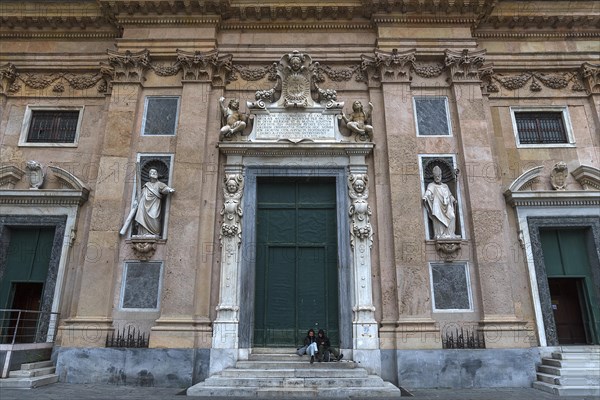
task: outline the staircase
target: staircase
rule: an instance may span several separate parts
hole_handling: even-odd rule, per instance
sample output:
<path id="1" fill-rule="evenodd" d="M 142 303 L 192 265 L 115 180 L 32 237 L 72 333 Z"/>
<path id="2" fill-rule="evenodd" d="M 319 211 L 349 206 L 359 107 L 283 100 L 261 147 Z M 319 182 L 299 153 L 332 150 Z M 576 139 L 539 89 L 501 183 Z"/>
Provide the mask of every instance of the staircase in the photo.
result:
<path id="1" fill-rule="evenodd" d="M 316 360 L 312 365 L 308 356 L 298 356 L 292 348 L 279 348 L 255 349 L 247 361 L 237 361 L 235 368 L 226 369 L 187 389 L 187 396 L 205 396 L 273 398 L 279 399 L 298 398 L 319 398 L 324 397 L 335 398 L 352 396 L 360 398 L 377 397 L 396 398 L 400 397 L 400 389 L 376 375 L 369 375 L 367 371 L 350 360 L 320 363 Z"/>
<path id="2" fill-rule="evenodd" d="M 0 388 L 5 389 L 9 388 L 14 389 L 28 389 L 50 384 L 58 382 L 58 376 L 55 372 L 55 368 L 51 360 L 39 362 L 22 364 L 20 370 L 10 371 L 8 378 L 0 379 Z"/>
<path id="3" fill-rule="evenodd" d="M 600 346 L 563 346 L 560 351 L 553 352 L 551 358 L 542 358 L 542 364 L 537 367 L 537 381 L 532 384 L 534 388 L 560 396 L 600 396 Z"/>

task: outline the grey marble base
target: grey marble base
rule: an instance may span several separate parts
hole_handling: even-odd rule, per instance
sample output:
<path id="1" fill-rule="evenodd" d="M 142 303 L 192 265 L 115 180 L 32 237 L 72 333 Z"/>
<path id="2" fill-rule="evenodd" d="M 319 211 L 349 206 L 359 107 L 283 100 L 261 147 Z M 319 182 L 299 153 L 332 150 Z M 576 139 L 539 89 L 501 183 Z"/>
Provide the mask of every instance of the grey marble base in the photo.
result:
<path id="1" fill-rule="evenodd" d="M 540 363 L 541 357 L 540 348 L 530 348 L 526 349 L 479 349 L 425 350 L 382 350 L 382 364 L 383 378 L 407 389 L 444 388 L 460 389 L 471 388 L 516 387 L 530 387 L 536 379 L 535 369 L 536 363 Z M 389 375 L 388 371 L 393 371 L 397 368 L 397 379 Z M 398 364 L 394 366 L 394 356 Z"/>
<path id="2" fill-rule="evenodd" d="M 53 357 L 56 361 L 57 373 L 61 382 L 78 384 L 95 383 L 122 385 L 184 388 L 208 378 L 209 349 L 148 349 L 120 348 L 69 348 L 55 347 Z"/>

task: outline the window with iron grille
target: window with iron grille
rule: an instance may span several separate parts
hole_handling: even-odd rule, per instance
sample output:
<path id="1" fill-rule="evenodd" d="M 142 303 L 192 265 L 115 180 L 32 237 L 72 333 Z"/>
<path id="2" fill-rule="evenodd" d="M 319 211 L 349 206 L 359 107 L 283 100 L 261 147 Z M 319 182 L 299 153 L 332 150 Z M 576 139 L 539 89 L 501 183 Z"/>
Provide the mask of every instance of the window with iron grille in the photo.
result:
<path id="1" fill-rule="evenodd" d="M 515 112 L 514 116 L 520 144 L 556 144 L 569 143 L 568 137 L 563 117 L 563 112 Z"/>
<path id="2" fill-rule="evenodd" d="M 31 121 L 30 119 L 26 140 L 27 143 L 75 143 L 80 114 L 80 110 L 31 110 Z"/>

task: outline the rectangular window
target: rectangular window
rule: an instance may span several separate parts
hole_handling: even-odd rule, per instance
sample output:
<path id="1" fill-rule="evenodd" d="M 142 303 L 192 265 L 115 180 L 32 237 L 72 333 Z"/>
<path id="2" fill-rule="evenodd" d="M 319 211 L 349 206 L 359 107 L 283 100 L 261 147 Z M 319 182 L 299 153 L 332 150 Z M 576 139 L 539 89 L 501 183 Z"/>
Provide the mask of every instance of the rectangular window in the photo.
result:
<path id="1" fill-rule="evenodd" d="M 166 96 L 147 96 L 145 102 L 145 109 L 142 129 L 143 135 L 175 135 L 176 131 L 179 107 L 179 97 L 175 96 L 168 97 Z"/>
<path id="2" fill-rule="evenodd" d="M 24 146 L 61 146 L 72 147 L 77 145 L 83 112 L 83 107 L 50 107 L 28 106 L 26 110 L 21 132 L 19 145 Z"/>
<path id="3" fill-rule="evenodd" d="M 434 311 L 457 311 L 472 310 L 472 303 L 468 265 L 466 262 L 457 262 L 453 263 L 430 263 L 431 282 L 433 295 L 433 307 Z"/>
<path id="4" fill-rule="evenodd" d="M 568 143 L 564 124 L 561 112 L 516 112 L 515 117 L 519 138 L 520 144 L 543 144 Z"/>
<path id="5" fill-rule="evenodd" d="M 415 117 L 417 128 L 417 136 L 451 136 L 451 126 L 448 108 L 448 102 L 446 97 L 432 96 L 427 97 L 413 97 L 414 103 Z"/>
<path id="6" fill-rule="evenodd" d="M 126 262 L 125 267 L 121 293 L 121 309 L 130 309 L 154 311 L 159 309 L 159 301 L 160 295 L 162 262 Z"/>
<path id="7" fill-rule="evenodd" d="M 515 136 L 517 143 L 517 147 L 555 147 L 568 146 L 572 147 L 574 143 L 567 107 L 557 107 L 553 106 L 533 108 L 531 107 L 511 107 L 511 115 Z"/>

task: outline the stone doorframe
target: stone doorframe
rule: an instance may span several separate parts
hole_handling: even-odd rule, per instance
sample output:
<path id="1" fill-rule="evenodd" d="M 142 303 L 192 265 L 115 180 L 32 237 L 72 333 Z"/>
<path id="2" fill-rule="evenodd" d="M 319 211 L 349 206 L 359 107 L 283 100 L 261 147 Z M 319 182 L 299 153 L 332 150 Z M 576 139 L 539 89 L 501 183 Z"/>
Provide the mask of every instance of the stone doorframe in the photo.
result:
<path id="1" fill-rule="evenodd" d="M 43 178 L 39 188 L 32 189 L 25 178 L 27 174 L 15 165 L 5 165 L 0 168 L 0 238 L 6 237 L 7 229 L 14 227 L 24 227 L 55 226 L 55 233 L 47 279 L 46 280 L 48 287 L 44 289 L 42 304 L 42 311 L 60 313 L 60 302 L 68 264 L 77 229 L 77 221 L 80 208 L 87 201 L 90 190 L 82 181 L 70 172 L 55 166 L 48 166 L 46 172 L 50 176 Z M 54 332 L 58 321 L 57 314 L 52 314 L 49 320 L 42 323 L 48 324 L 48 332 Z M 5 253 L 9 242 L 0 241 L 0 265 L 5 265 Z M 46 342 L 54 342 L 55 338 L 49 334 Z"/>
<path id="2" fill-rule="evenodd" d="M 516 210 L 519 241 L 524 250 L 529 277 L 537 333 L 540 346 L 558 346 L 557 333 L 551 304 L 549 290 L 540 237 L 540 228 L 590 228 L 591 232 L 589 242 L 593 245 L 589 248 L 593 279 L 598 287 L 600 287 L 600 249 L 597 245 L 593 248 L 594 243 L 600 243 L 600 170 L 587 166 L 580 166 L 571 173 L 582 190 L 547 190 L 549 178 L 543 176 L 543 167 L 539 166 L 526 171 L 513 182 L 504 193 L 507 203 Z M 569 182 L 572 188 L 577 184 Z"/>
<path id="3" fill-rule="evenodd" d="M 340 338 L 344 350 L 364 367 L 373 373 L 381 373 L 381 365 L 377 323 L 374 318 L 374 311 L 371 278 L 370 238 L 358 239 L 351 245 L 349 181 L 350 176 L 367 175 L 366 157 L 373 149 L 373 143 L 286 143 L 220 142 L 220 152 L 226 156 L 224 171 L 226 176 L 243 176 L 243 195 L 241 199 L 240 227 L 241 237 L 237 246 L 231 245 L 239 239 L 222 237 L 222 249 L 219 304 L 217 308 L 217 317 L 213 324 L 210 375 L 235 364 L 238 359 L 247 359 L 252 350 L 252 340 L 254 309 L 255 245 L 255 233 L 256 181 L 260 176 L 311 176 L 332 177 L 336 180 L 339 276 Z M 366 205 L 368 194 L 366 190 L 363 201 Z M 234 255 L 230 252 L 236 247 L 237 251 Z"/>

